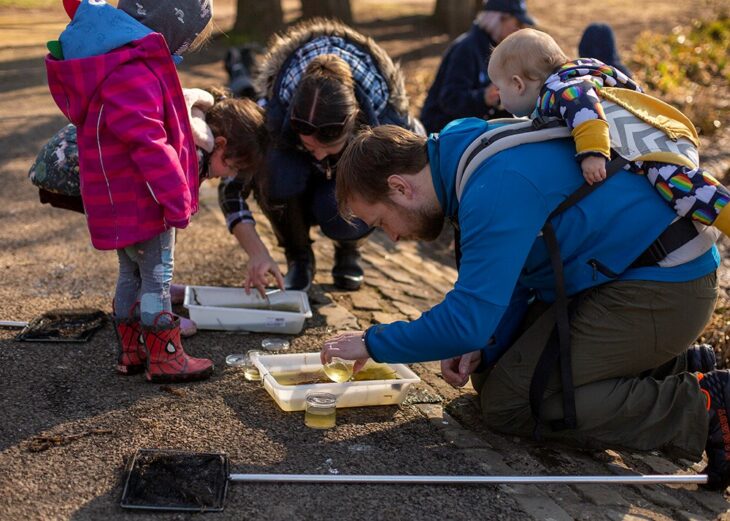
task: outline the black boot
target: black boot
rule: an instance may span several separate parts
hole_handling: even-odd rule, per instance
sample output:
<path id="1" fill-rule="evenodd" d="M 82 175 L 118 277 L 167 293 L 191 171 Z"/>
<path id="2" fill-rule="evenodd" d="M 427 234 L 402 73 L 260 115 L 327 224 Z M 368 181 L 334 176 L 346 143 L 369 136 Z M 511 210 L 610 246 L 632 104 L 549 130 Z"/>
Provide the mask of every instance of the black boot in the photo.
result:
<path id="1" fill-rule="evenodd" d="M 361 240 L 351 240 L 349 241 L 335 241 L 335 256 L 332 274 L 334 284 L 337 288 L 349 291 L 353 291 L 357 290 L 361 287 L 365 273 L 359 263 L 360 258 L 359 247 Z"/>
<path id="2" fill-rule="evenodd" d="M 304 209 L 303 201 L 299 198 L 288 199 L 284 204 L 265 212 L 271 223 L 279 244 L 284 248 L 287 262 L 287 273 L 284 278 L 285 289 L 307 291 L 311 286 L 315 271 L 314 256 L 309 235 L 310 224 L 307 219 Z"/>
<path id="3" fill-rule="evenodd" d="M 315 265 L 314 255 L 312 249 L 308 247 L 308 251 L 304 252 L 291 253 L 288 251 L 285 252 L 287 260 L 287 273 L 284 278 L 284 287 L 288 290 L 293 290 L 308 291 L 311 286 L 314 277 Z"/>

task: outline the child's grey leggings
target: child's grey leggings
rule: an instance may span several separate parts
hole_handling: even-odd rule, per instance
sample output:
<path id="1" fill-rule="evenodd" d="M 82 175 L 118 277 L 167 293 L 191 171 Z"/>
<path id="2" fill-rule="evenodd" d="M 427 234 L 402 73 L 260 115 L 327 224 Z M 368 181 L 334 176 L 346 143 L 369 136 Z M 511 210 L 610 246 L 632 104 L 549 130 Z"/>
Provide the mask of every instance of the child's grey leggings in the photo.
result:
<path id="1" fill-rule="evenodd" d="M 118 319 L 130 318 L 136 303 L 139 298 L 141 322 L 146 326 L 152 326 L 157 315 L 163 311 L 171 312 L 170 287 L 173 274 L 175 232 L 172 228 L 149 240 L 117 250 L 119 261 L 119 273 L 114 302 L 115 314 Z M 165 315 L 158 320 L 157 325 L 165 325 L 171 322 L 169 315 Z"/>

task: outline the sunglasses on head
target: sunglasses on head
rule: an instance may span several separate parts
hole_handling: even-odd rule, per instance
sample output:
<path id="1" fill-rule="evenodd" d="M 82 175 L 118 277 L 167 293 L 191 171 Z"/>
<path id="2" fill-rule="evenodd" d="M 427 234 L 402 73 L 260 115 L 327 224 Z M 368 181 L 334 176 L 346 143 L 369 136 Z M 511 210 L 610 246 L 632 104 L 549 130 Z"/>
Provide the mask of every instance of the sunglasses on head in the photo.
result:
<path id="1" fill-rule="evenodd" d="M 290 118 L 290 127 L 298 134 L 306 136 L 317 135 L 325 139 L 330 140 L 339 137 L 342 133 L 350 118 L 350 116 L 346 116 L 344 120 L 338 123 L 328 123 L 319 125 L 315 125 L 309 121 L 298 118 L 293 115 Z"/>

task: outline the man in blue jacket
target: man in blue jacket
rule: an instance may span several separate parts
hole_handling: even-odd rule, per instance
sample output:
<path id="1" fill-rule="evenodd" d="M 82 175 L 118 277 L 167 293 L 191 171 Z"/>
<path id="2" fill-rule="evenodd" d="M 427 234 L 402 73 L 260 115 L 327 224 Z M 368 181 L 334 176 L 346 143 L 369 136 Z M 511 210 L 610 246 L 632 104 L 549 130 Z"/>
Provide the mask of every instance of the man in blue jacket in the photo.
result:
<path id="1" fill-rule="evenodd" d="M 383 230 L 393 239 L 434 239 L 447 218 L 458 224 L 460 255 L 457 283 L 444 299 L 415 321 L 376 325 L 361 333 L 345 333 L 325 342 L 321 358 L 326 362 L 335 356 L 363 363 L 369 357 L 377 361 L 408 363 L 440 359 L 444 379 L 455 385 L 464 385 L 470 378 L 480 396 L 485 422 L 497 431 L 528 436 L 535 428 L 529 397 L 531 379 L 555 322 L 555 279 L 541 230 L 551 212 L 583 183 L 570 139 L 519 145 L 499 152 L 480 163 L 457 198 L 455 175 L 463 151 L 489 128 L 489 122 L 466 118 L 449 124 L 439 135 L 424 138 L 390 125 L 362 132 L 351 143 L 341 160 L 337 189 L 339 209 Z M 635 262 L 673 221 L 675 215 L 641 177 L 622 170 L 584 198 L 551 220 L 561 252 L 567 295 L 581 298 L 570 323 L 572 370 L 577 417 L 575 430 L 543 430 L 543 436 L 643 450 L 663 449 L 696 461 L 708 449 L 710 488 L 725 488 L 730 482 L 730 430 L 726 405 L 730 404 L 730 374 L 697 357 L 689 357 L 687 347 L 697 338 L 712 314 L 718 291 L 716 273 L 720 258 L 714 245 L 699 249 L 674 266 L 667 262 L 637 267 Z M 541 403 L 540 421 L 546 426 L 563 417 L 562 384 L 555 366 Z"/>
<path id="2" fill-rule="evenodd" d="M 421 121 L 428 132 L 438 132 L 449 122 L 457 118 L 470 117 L 482 117 L 486 119 L 512 116 L 501 108 L 499 96 L 496 86 L 490 81 L 487 72 L 488 59 L 493 48 L 511 33 L 521 28 L 536 25 L 527 12 L 525 0 L 484 0 L 483 10 L 478 13 L 471 28 L 452 42 L 444 55 L 434 80 L 430 88 L 421 113 Z"/>

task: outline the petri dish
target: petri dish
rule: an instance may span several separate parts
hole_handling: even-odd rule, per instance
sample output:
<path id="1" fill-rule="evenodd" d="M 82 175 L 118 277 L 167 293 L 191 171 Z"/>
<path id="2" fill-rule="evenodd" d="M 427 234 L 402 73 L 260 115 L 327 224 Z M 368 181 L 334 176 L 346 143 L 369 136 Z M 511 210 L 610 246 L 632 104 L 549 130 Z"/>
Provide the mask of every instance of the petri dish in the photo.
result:
<path id="1" fill-rule="evenodd" d="M 248 359 L 248 355 L 244 353 L 234 353 L 236 354 L 231 354 L 226 357 L 225 361 L 227 366 L 232 367 L 241 367 L 246 364 Z"/>
<path id="2" fill-rule="evenodd" d="M 264 338 L 261 343 L 261 347 L 265 350 L 271 352 L 275 352 L 284 351 L 288 350 L 290 346 L 290 342 L 286 339 L 280 338 Z"/>

